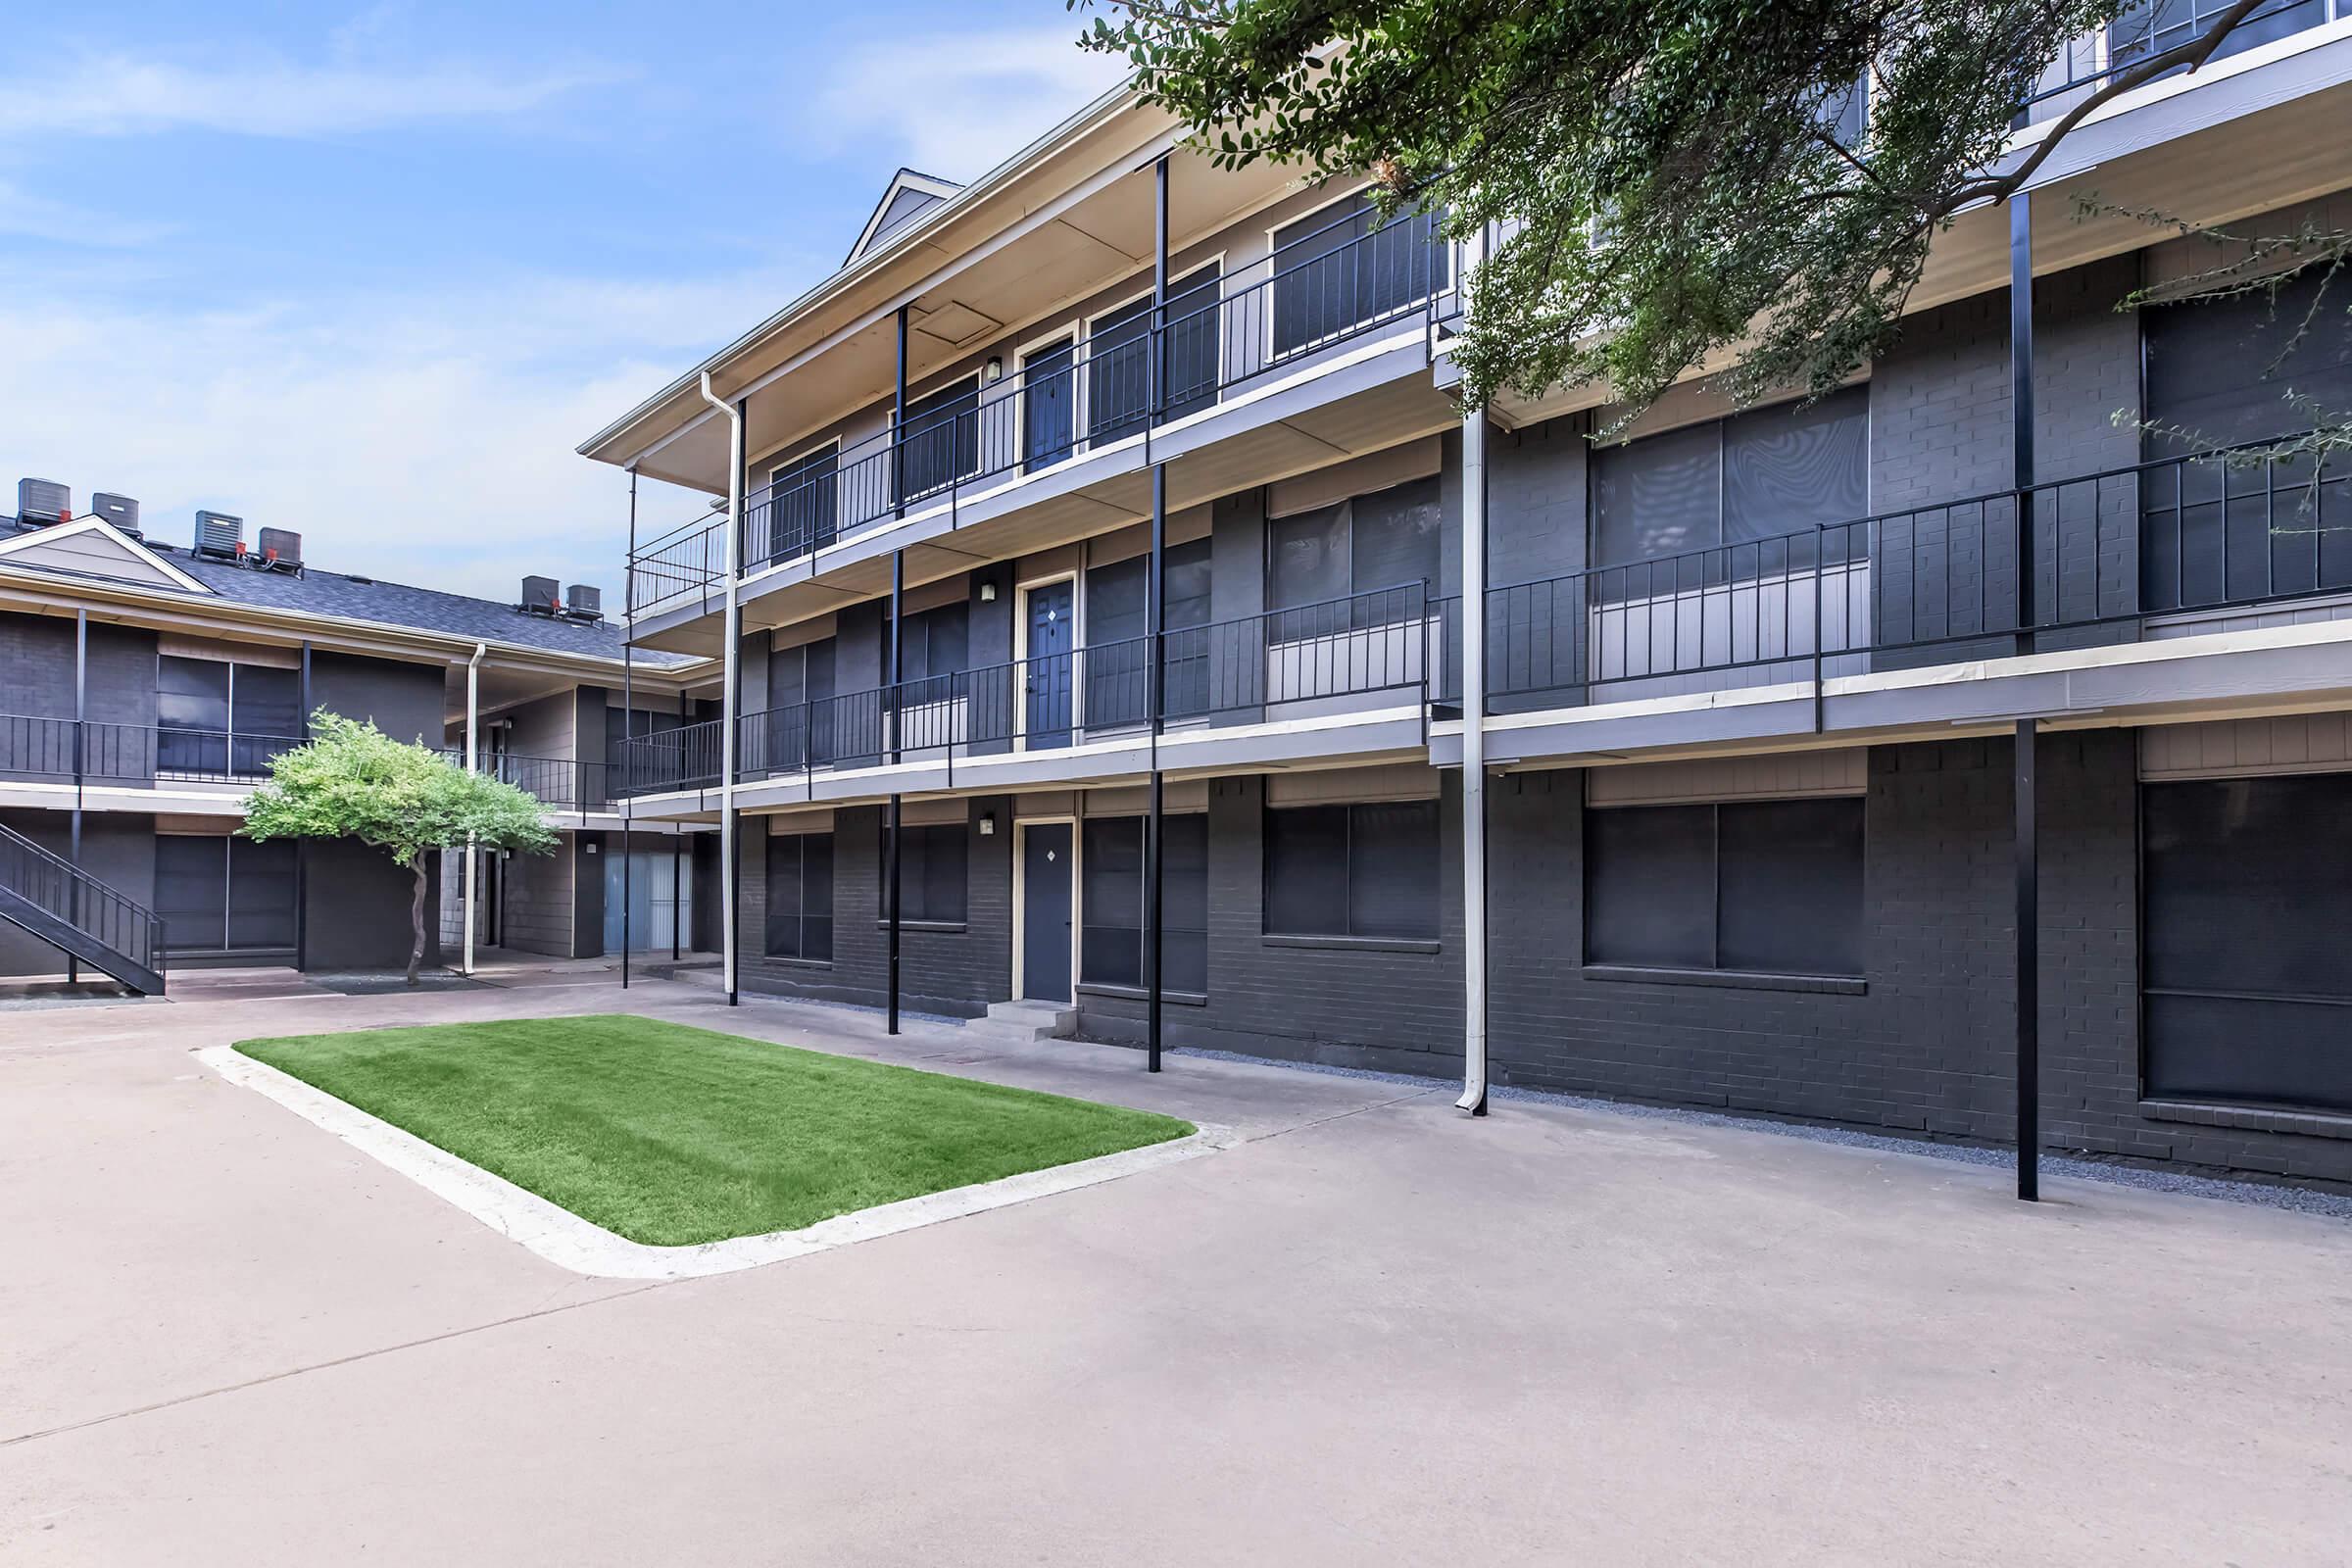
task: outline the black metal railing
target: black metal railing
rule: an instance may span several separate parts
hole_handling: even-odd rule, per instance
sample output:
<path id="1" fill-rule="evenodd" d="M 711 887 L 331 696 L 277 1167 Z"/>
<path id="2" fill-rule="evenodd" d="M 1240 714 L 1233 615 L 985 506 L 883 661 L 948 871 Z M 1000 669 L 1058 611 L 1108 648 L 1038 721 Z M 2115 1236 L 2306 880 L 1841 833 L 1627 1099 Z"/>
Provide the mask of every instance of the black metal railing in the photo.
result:
<path id="1" fill-rule="evenodd" d="M 738 724 L 739 778 L 756 780 L 802 772 L 1064 749 L 1134 733 L 1150 726 L 1153 639 L 1148 635 L 1057 652 L 748 713 Z M 1290 716 L 1346 709 L 1349 702 L 1391 694 L 1425 710 L 1437 658 L 1427 585 L 1412 583 L 1165 632 L 1159 639 L 1163 718 L 1181 725 Z M 721 720 L 712 719 L 632 740 L 628 768 L 646 792 L 706 790 L 720 784 Z"/>
<path id="2" fill-rule="evenodd" d="M 621 797 L 616 778 L 619 768 L 615 762 L 521 755 L 486 748 L 477 750 L 475 770 L 517 787 L 551 809 L 587 812 L 607 809 Z M 444 746 L 441 755 L 452 763 L 464 768 L 466 757 L 463 745 Z"/>
<path id="3" fill-rule="evenodd" d="M 60 783 L 148 784 L 173 782 L 252 783 L 269 776 L 271 759 L 303 744 L 301 737 L 166 725 L 140 725 L 26 715 L 0 715 L 0 777 Z"/>
<path id="4" fill-rule="evenodd" d="M 2127 9 L 2103 28 L 2073 38 L 2044 72 L 2027 105 L 2029 123 L 2056 119 L 2112 77 L 2203 35 L 2229 8 L 2228 0 L 2152 0 Z M 2346 0 L 2271 0 L 2243 17 L 2221 41 L 2213 57 L 2216 61 L 2352 14 Z"/>
<path id="5" fill-rule="evenodd" d="M 2135 465 L 1757 539 L 1489 589 L 1484 629 L 1488 695 L 1581 704 L 1592 689 L 1679 676 L 1774 669 L 1816 675 L 1822 662 L 1858 656 L 1920 663 L 1964 644 L 2014 648 L 2054 632 L 2130 637 L 2144 617 L 2249 607 L 2352 589 L 2352 457 L 2304 449 L 2292 438 L 2155 459 Z M 1450 598 L 1434 607 L 1441 649 L 1459 650 L 1461 602 Z M 1438 659 L 1440 700 L 1459 699 L 1458 659 Z"/>
<path id="6" fill-rule="evenodd" d="M 625 739 L 618 745 L 613 783 L 620 793 L 632 797 L 715 786 L 721 782 L 721 720 L 709 719 Z"/>
<path id="7" fill-rule="evenodd" d="M 59 923 L 74 928 L 159 976 L 166 972 L 162 918 L 118 890 L 12 829 L 0 825 L 0 889 L 5 889 Z"/>
<path id="8" fill-rule="evenodd" d="M 970 388 L 846 446 L 794 459 L 746 495 L 740 561 L 746 572 L 809 555 L 872 524 L 942 505 L 954 510 L 974 490 L 1015 482 L 1213 406 L 1226 396 L 1408 318 L 1429 318 L 1453 283 L 1451 247 L 1439 235 L 1440 213 L 1412 214 L 1363 233 L 1364 216 L 1352 211 L 1236 273 L 1178 282 L 1164 305 L 1099 321 L 1090 335 L 1039 352 L 991 382 L 975 376 Z M 628 601 L 631 612 L 707 591 L 725 574 L 725 519 L 706 515 L 641 546 L 630 557 Z"/>

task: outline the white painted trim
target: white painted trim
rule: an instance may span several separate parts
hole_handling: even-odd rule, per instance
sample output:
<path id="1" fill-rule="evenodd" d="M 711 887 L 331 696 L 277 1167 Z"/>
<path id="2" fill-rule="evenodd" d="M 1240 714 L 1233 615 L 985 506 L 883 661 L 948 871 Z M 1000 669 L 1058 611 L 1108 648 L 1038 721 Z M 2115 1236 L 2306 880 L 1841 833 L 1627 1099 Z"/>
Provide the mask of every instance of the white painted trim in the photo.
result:
<path id="1" fill-rule="evenodd" d="M 1080 906 L 1083 888 L 1080 872 L 1082 831 L 1076 815 L 1058 814 L 1013 818 L 1012 954 L 1012 995 L 1014 1001 L 1045 1001 L 1066 1006 L 1075 1005 L 1082 951 L 1083 914 Z M 1070 997 L 1061 999 L 1029 999 L 1025 993 L 1025 956 L 1026 835 L 1029 827 L 1038 824 L 1065 824 L 1070 827 L 1071 857 L 1069 871 L 1071 886 Z"/>
<path id="2" fill-rule="evenodd" d="M 1081 454 L 1084 428 L 1080 408 L 1081 388 L 1084 378 L 1079 371 L 1078 349 L 1083 340 L 1084 318 L 1075 317 L 1062 323 L 1056 324 L 1025 342 L 1016 342 L 1012 351 L 1015 388 L 1001 400 L 1011 403 L 1013 472 L 1025 477 L 1031 472 L 1026 453 L 1025 436 L 1028 363 L 1032 358 L 1059 346 L 1068 349 L 1070 356 L 1068 398 L 1070 410 L 1070 447 L 1063 457 L 1034 470 L 1040 473 L 1074 460 Z"/>
<path id="3" fill-rule="evenodd" d="M 779 470 L 829 450 L 836 458 L 837 471 L 842 443 L 841 435 L 837 432 L 829 436 L 818 439 L 787 455 L 765 457 L 758 460 L 767 467 L 768 475 L 766 486 L 770 491 L 769 502 L 773 502 L 773 488 Z"/>
<path id="4" fill-rule="evenodd" d="M 691 1246 L 657 1247 L 630 1241 L 230 1047 L 211 1047 L 194 1054 L 223 1079 L 272 1100 L 550 1262 L 590 1277 L 645 1279 L 703 1277 L 779 1262 L 1129 1176 L 1235 1147 L 1242 1141 L 1233 1129 L 1201 1123 L 1186 1138 L 914 1198 L 837 1216 L 804 1228 Z"/>
<path id="5" fill-rule="evenodd" d="M 2204 65 L 2193 72 L 2163 76 L 2100 105 L 2073 128 L 2082 131 L 2131 113 L 2328 44 L 2352 34 L 2352 13 L 2340 8 L 2332 19 Z M 2013 157 L 2040 143 L 2062 115 L 2056 113 L 2019 128 L 2007 143 L 2002 156 Z M 2068 170 L 2064 175 L 2037 174 L 2031 188 L 2037 188 L 2078 172 Z M 2106 46 L 2102 30 L 2100 51 L 2103 56 Z"/>
<path id="6" fill-rule="evenodd" d="M 96 514 L 26 532 L 0 543 L 0 561 L 71 538 L 93 534 L 115 545 L 132 558 L 150 567 L 185 591 L 212 597 L 217 591 L 183 571 Z M 75 572 L 34 564 L 19 568 L 72 581 L 86 576 L 152 591 L 153 585 L 107 577 L 95 572 Z"/>

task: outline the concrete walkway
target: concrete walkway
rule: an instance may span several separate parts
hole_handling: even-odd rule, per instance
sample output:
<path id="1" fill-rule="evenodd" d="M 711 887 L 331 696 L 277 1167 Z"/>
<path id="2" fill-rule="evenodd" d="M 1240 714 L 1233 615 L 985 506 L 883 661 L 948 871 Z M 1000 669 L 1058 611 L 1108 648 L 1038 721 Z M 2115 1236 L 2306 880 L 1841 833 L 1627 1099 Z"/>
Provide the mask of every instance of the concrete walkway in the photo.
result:
<path id="1" fill-rule="evenodd" d="M 0 1035 L 0 1562 L 46 1563 L 2342 1563 L 2352 1515 L 2352 1226 L 2325 1218 L 2062 1180 L 2038 1208 L 2013 1203 L 2002 1171 L 1727 1128 L 1513 1103 L 1472 1124 L 1441 1090 L 1178 1056 L 1153 1080 L 1130 1052 L 1062 1044 L 1011 1050 L 927 1024 L 888 1042 L 867 1014 L 763 1002 L 729 1012 L 700 987 L 513 965 L 477 990 L 361 998 L 253 980 L 184 987 L 172 1003 L 12 1014 Z M 540 1260 L 275 1104 L 206 1072 L 190 1050 L 272 1033 L 624 1009 L 1237 1126 L 1243 1148 L 1113 1183 L 741 1274 L 649 1286 L 579 1279 Z"/>

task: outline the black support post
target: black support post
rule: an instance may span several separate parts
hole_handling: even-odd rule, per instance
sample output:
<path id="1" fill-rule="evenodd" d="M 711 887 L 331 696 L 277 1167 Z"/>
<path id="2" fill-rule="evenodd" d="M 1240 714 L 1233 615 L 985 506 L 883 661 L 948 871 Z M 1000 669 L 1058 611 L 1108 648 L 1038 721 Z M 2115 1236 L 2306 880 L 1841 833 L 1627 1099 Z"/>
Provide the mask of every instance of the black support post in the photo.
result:
<path id="1" fill-rule="evenodd" d="M 2014 747 L 2015 957 L 2017 1139 L 2018 1143 L 2017 1191 L 2020 1200 L 2034 1201 L 2038 1198 L 2038 877 L 2035 808 L 2037 722 L 2030 717 L 2017 720 Z M 2016 649 L 2020 655 L 2034 652 L 2036 619 L 2034 499 L 2032 491 L 2034 475 L 2034 295 L 2031 194 L 2022 190 L 2010 198 L 2010 337 L 2017 622 Z"/>
<path id="2" fill-rule="evenodd" d="M 2014 475 L 2014 552 L 2017 616 L 2016 650 L 2020 655 L 2033 653 L 2037 608 L 2035 602 L 2035 536 L 2032 488 L 2034 479 L 2034 298 L 2031 194 L 2021 191 L 2010 198 L 2010 343 Z"/>
<path id="3" fill-rule="evenodd" d="M 1164 776 L 1156 750 L 1164 721 L 1164 565 L 1166 499 L 1165 465 L 1155 461 L 1152 467 L 1152 519 L 1150 556 L 1147 577 L 1148 678 L 1152 738 L 1152 759 L 1145 852 L 1146 909 L 1145 975 L 1147 995 L 1147 1070 L 1153 1073 L 1161 1071 L 1164 986 L 1163 973 L 1164 855 L 1163 850 Z M 1154 220 L 1155 242 L 1150 364 L 1152 368 L 1152 422 L 1155 424 L 1165 410 L 1165 350 L 1168 269 L 1168 159 L 1163 155 L 1155 165 Z"/>
<path id="4" fill-rule="evenodd" d="M 900 1033 L 901 972 L 901 864 L 903 798 L 895 789 L 889 800 L 885 858 L 885 893 L 887 931 L 887 1032 L 892 1035 Z M 886 664 L 887 671 L 884 718 L 889 727 L 889 760 L 894 765 L 903 759 L 898 703 L 903 652 L 902 617 L 904 588 L 904 552 L 894 552 Z M 904 311 L 901 321 L 903 402 Z"/>
<path id="5" fill-rule="evenodd" d="M 904 478 L 904 426 L 906 399 L 908 308 L 903 304 L 896 313 L 894 406 L 891 438 L 892 460 L 892 491 L 895 516 L 904 517 L 906 490 Z"/>
<path id="6" fill-rule="evenodd" d="M 2036 808 L 2037 758 L 2037 720 L 2028 717 L 2016 721 L 2014 766 L 2016 964 L 2017 1191 L 2019 1199 L 2030 1202 L 2038 1199 L 2038 883 Z"/>

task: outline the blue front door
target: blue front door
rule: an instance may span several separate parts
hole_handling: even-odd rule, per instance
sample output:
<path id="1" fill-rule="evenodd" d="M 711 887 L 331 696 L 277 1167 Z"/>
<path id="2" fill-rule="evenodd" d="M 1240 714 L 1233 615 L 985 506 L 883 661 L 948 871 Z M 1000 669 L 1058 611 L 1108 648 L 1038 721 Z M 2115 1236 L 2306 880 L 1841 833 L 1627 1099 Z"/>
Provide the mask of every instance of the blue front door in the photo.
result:
<path id="1" fill-rule="evenodd" d="M 1072 452 L 1074 441 L 1072 346 L 1066 341 L 1028 357 L 1023 365 L 1023 467 L 1031 472 L 1065 460 Z"/>
<path id="2" fill-rule="evenodd" d="M 1026 660 L 1023 673 L 1025 693 L 1025 732 L 1030 748 L 1069 745 L 1074 718 L 1072 698 L 1075 655 L 1074 583 L 1065 581 L 1028 589 Z"/>

